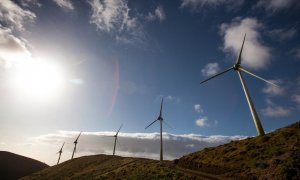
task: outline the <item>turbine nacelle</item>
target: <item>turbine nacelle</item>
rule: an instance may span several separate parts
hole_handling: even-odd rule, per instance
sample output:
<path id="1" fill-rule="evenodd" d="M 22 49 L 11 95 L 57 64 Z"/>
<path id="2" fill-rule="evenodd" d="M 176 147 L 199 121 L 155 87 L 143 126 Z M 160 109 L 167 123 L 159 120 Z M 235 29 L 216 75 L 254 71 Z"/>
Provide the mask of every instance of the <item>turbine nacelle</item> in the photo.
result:
<path id="1" fill-rule="evenodd" d="M 241 65 L 237 63 L 233 65 L 233 70 L 238 71 L 236 70 L 240 70 L 238 69 L 242 66 Z"/>

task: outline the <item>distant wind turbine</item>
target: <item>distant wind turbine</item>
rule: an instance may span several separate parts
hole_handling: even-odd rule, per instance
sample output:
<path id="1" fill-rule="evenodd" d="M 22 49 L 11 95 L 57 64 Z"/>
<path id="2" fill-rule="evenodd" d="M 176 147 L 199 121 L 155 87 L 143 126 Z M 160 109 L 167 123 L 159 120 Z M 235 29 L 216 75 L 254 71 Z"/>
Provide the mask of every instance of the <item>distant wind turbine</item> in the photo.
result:
<path id="1" fill-rule="evenodd" d="M 79 138 L 82 132 L 80 132 L 80 133 L 74 142 L 75 145 L 73 151 L 71 160 L 72 158 L 73 160 L 74 154 L 76 152 L 76 148 L 78 141 Z"/>
<path id="2" fill-rule="evenodd" d="M 163 119 L 162 114 L 163 102 L 163 98 L 162 98 L 160 110 L 160 113 L 157 119 L 147 126 L 144 128 L 146 129 L 156 122 L 156 121 L 160 121 L 160 161 L 163 161 L 163 144 L 162 131 L 162 127 Z"/>
<path id="3" fill-rule="evenodd" d="M 116 138 L 118 138 L 118 134 L 120 131 L 123 125 L 121 125 L 119 129 L 113 137 L 115 138 L 114 141 L 113 155 L 115 155 L 116 143 L 117 141 L 120 146 L 118 139 Z"/>
<path id="4" fill-rule="evenodd" d="M 63 151 L 62 150 L 64 146 L 65 142 L 64 142 L 60 150 L 58 150 L 60 151 L 56 153 L 58 154 L 59 152 L 59 157 L 57 163 L 58 165 L 61 157 L 61 155 Z"/>
<path id="5" fill-rule="evenodd" d="M 200 83 L 201 84 L 229 71 L 232 70 L 236 71 L 238 74 L 244 91 L 253 119 L 254 123 L 256 127 L 257 133 L 261 136 L 265 134 L 264 130 L 261 124 L 260 120 L 256 111 L 254 105 L 252 101 L 248 90 L 244 79 L 242 73 L 243 72 L 253 76 L 257 78 L 270 84 L 274 85 L 278 87 L 279 86 L 258 76 L 248 71 L 241 66 L 241 57 L 244 44 L 246 36 L 246 34 L 245 33 L 242 45 L 240 50 L 239 55 L 234 65 L 228 69 L 209 78 L 205 80 Z"/>

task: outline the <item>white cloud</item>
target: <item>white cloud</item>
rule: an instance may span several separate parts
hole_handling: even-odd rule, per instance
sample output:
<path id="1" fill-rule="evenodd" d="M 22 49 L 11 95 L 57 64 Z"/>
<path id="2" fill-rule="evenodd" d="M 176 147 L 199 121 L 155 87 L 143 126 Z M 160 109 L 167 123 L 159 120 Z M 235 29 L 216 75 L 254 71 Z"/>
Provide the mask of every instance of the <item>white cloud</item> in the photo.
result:
<path id="1" fill-rule="evenodd" d="M 279 80 L 269 80 L 269 81 L 278 85 L 280 86 L 278 87 L 278 86 L 271 85 L 273 84 L 266 83 L 264 89 L 263 87 L 262 92 L 269 96 L 273 96 L 284 95 L 285 93 L 285 89 L 282 85 L 281 87 L 280 85 L 282 84 L 282 80 L 278 79 Z"/>
<path id="2" fill-rule="evenodd" d="M 266 100 L 267 104 L 267 107 L 264 109 L 262 109 L 262 112 L 265 116 L 270 117 L 276 117 L 274 118 L 280 117 L 284 117 L 288 116 L 292 113 L 291 109 L 285 108 L 274 103 L 269 99 Z"/>
<path id="3" fill-rule="evenodd" d="M 235 9 L 240 6 L 243 5 L 244 1 L 245 0 L 237 0 L 239 1 L 233 0 L 181 0 L 182 1 L 181 6 L 182 7 L 186 7 L 192 9 L 192 11 L 196 11 L 201 9 L 205 9 L 207 7 L 214 7 L 214 8 L 219 6 L 226 5 L 229 10 Z"/>
<path id="4" fill-rule="evenodd" d="M 154 13 L 149 12 L 146 18 L 147 19 L 150 21 L 153 21 L 157 19 L 160 21 L 162 21 L 166 19 L 166 14 L 162 6 L 158 6 L 155 10 Z"/>
<path id="5" fill-rule="evenodd" d="M 220 135 L 206 136 L 194 134 L 184 134 L 180 135 L 165 133 L 163 133 L 164 147 L 164 155 L 166 159 L 173 159 L 178 158 L 186 154 L 197 151 L 207 147 L 211 147 L 230 142 L 232 140 L 238 140 L 246 138 L 245 136 L 222 136 Z M 45 155 L 37 154 L 35 158 L 39 160 L 45 161 L 51 165 L 56 163 L 57 158 L 55 154 L 60 148 L 62 143 L 66 142 L 63 150 L 62 161 L 68 160 L 71 156 L 72 151 L 74 146 L 73 142 L 79 132 L 61 131 L 55 134 L 51 134 L 43 135 L 29 139 L 30 147 L 26 147 L 26 153 L 33 157 L 32 150 L 38 148 L 40 153 L 42 148 L 47 149 Z M 121 146 L 117 145 L 116 154 L 122 156 L 141 157 L 155 159 L 159 159 L 159 151 L 160 133 L 122 133 L 121 131 L 118 138 Z M 77 146 L 77 151 L 74 157 L 78 157 L 83 155 L 104 154 L 112 154 L 113 146 L 113 138 L 109 137 L 116 132 L 83 132 L 81 137 L 79 139 Z M 48 155 L 52 152 L 53 156 Z"/>
<path id="6" fill-rule="evenodd" d="M 200 104 L 195 104 L 194 107 L 195 111 L 201 113 L 203 112 L 203 109 Z"/>
<path id="7" fill-rule="evenodd" d="M 258 22 L 255 18 L 246 18 L 242 19 L 236 18 L 230 23 L 223 23 L 220 28 L 223 36 L 224 34 L 224 51 L 232 53 L 236 57 L 240 50 L 242 43 L 243 37 L 245 33 L 247 34 L 243 51 L 242 58 L 242 65 L 254 69 L 258 69 L 263 68 L 270 63 L 270 49 L 262 44 L 260 40 L 260 35 L 259 30 L 263 25 Z"/>
<path id="8" fill-rule="evenodd" d="M 202 127 L 208 127 L 211 125 L 207 122 L 208 120 L 208 118 L 207 117 L 203 117 L 198 119 L 195 121 L 195 122 L 197 126 Z"/>
<path id="9" fill-rule="evenodd" d="M 14 29 L 19 30 L 24 30 L 24 24 L 27 22 L 32 22 L 36 19 L 36 15 L 32 12 L 31 11 L 22 9 L 22 8 L 15 3 L 10 0 L 6 0 L 4 1 L 0 1 L 0 22 L 4 22 L 6 23 Z"/>
<path id="10" fill-rule="evenodd" d="M 294 49 L 293 48 L 292 53 L 294 53 L 295 57 L 299 59 L 300 59 L 300 47 Z"/>
<path id="11" fill-rule="evenodd" d="M 217 63 L 209 63 L 202 69 L 201 70 L 202 75 L 206 77 L 211 76 L 217 74 L 220 70 L 219 64 Z"/>
<path id="12" fill-rule="evenodd" d="M 130 9 L 128 8 L 127 1 L 125 0 L 102 0 L 104 1 L 96 0 L 91 0 L 89 2 L 92 8 L 92 14 L 90 22 L 91 23 L 95 24 L 99 30 L 108 32 L 116 30 L 119 31 L 129 30 L 135 28 L 137 23 L 135 18 L 130 18 L 129 13 Z"/>
<path id="13" fill-rule="evenodd" d="M 258 2 L 256 6 L 258 7 L 262 7 L 266 9 L 268 11 L 274 11 L 272 12 L 280 10 L 287 8 L 288 8 L 294 4 L 295 3 L 297 3 L 297 0 L 262 0 L 258 1 Z"/>
<path id="14" fill-rule="evenodd" d="M 299 106 L 300 104 L 300 95 L 296 94 L 292 96 L 292 101 L 296 102 Z"/>
<path id="15" fill-rule="evenodd" d="M 146 38 L 145 34 L 141 25 L 136 17 L 131 17 L 129 13 L 130 11 L 127 0 L 102 0 L 104 1 L 96 0 L 90 0 L 89 3 L 92 9 L 92 14 L 90 19 L 90 23 L 95 24 L 97 28 L 97 30 L 105 32 L 110 33 L 115 37 L 116 41 L 121 43 L 128 44 L 143 44 Z"/>
<path id="16" fill-rule="evenodd" d="M 178 97 L 176 97 L 169 95 L 165 97 L 167 99 L 165 100 L 173 101 L 179 103 L 180 103 L 181 99 Z"/>
<path id="17" fill-rule="evenodd" d="M 27 47 L 26 43 L 28 43 L 23 39 L 19 38 L 13 35 L 11 30 L 9 28 L 1 27 L 1 24 L 0 26 L 0 66 L 3 68 L 7 68 L 11 67 L 14 63 L 23 61 L 28 60 L 31 58 L 31 54 Z"/>
<path id="18" fill-rule="evenodd" d="M 22 6 L 26 7 L 30 7 L 32 5 L 40 7 L 43 5 L 38 1 L 40 0 L 22 0 L 20 1 Z"/>
<path id="19" fill-rule="evenodd" d="M 292 38 L 296 35 L 297 31 L 295 28 L 290 28 L 292 29 L 275 29 L 268 32 L 269 35 L 274 39 L 280 41 L 287 40 Z"/>
<path id="20" fill-rule="evenodd" d="M 75 9 L 71 1 L 72 0 L 53 0 L 58 6 L 66 10 L 74 10 Z"/>

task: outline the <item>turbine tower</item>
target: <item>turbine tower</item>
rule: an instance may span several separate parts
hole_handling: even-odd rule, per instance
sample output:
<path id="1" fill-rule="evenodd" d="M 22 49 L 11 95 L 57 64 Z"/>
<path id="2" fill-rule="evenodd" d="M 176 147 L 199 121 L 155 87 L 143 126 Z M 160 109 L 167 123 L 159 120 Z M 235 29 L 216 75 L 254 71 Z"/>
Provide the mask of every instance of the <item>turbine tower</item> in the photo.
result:
<path id="1" fill-rule="evenodd" d="M 73 160 L 74 154 L 76 152 L 76 148 L 78 141 L 79 138 L 82 132 L 80 132 L 80 133 L 74 142 L 75 145 L 73 151 L 71 160 L 72 158 Z"/>
<path id="2" fill-rule="evenodd" d="M 241 66 L 241 57 L 244 44 L 246 36 L 246 34 L 245 34 L 241 48 L 235 64 L 231 67 L 226 70 L 211 77 L 205 80 L 200 83 L 201 84 L 227 72 L 231 70 L 233 70 L 237 72 L 239 76 L 244 92 L 249 106 L 254 123 L 258 134 L 259 135 L 261 136 L 265 134 L 264 130 L 261 123 L 257 113 L 255 109 L 255 107 L 253 103 L 246 85 L 242 72 L 246 73 L 255 77 L 261 80 L 276 86 L 278 87 L 279 86 L 258 76 L 252 73 L 245 69 Z"/>
<path id="3" fill-rule="evenodd" d="M 61 157 L 61 155 L 63 151 L 62 150 L 64 146 L 65 142 L 64 142 L 60 150 L 58 150 L 60 151 L 56 153 L 58 154 L 59 152 L 59 157 L 57 163 L 58 165 Z"/>
<path id="4" fill-rule="evenodd" d="M 120 131 L 123 125 L 121 125 L 119 129 L 113 137 L 115 138 L 114 142 L 113 155 L 115 155 L 116 143 L 117 141 L 119 145 L 120 145 L 117 139 L 118 138 L 118 134 Z"/>
<path id="5" fill-rule="evenodd" d="M 160 121 L 160 161 L 163 161 L 163 144 L 162 131 L 162 127 L 163 119 L 162 114 L 163 102 L 163 98 L 162 98 L 160 110 L 160 113 L 157 119 L 147 126 L 144 128 L 146 129 L 156 122 L 156 121 Z"/>

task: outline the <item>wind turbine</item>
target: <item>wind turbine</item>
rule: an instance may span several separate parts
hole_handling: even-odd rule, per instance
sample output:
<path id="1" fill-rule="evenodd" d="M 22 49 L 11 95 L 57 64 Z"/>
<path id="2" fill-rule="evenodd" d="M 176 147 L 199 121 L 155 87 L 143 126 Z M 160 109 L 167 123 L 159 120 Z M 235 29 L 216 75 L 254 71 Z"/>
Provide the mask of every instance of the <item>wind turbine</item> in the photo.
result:
<path id="1" fill-rule="evenodd" d="M 113 155 L 115 155 L 116 143 L 117 141 L 119 143 L 117 139 L 118 138 L 118 134 L 120 131 L 123 125 L 121 125 L 119 129 L 113 137 L 115 138 L 114 142 Z"/>
<path id="2" fill-rule="evenodd" d="M 162 98 L 160 110 L 160 113 L 157 119 L 147 126 L 144 128 L 146 129 L 156 122 L 156 121 L 160 121 L 160 161 L 163 161 L 163 146 L 162 131 L 162 127 L 163 119 L 162 114 L 163 102 L 163 98 Z"/>
<path id="3" fill-rule="evenodd" d="M 65 142 L 64 142 L 60 150 L 58 150 L 60 151 L 56 153 L 58 154 L 59 152 L 59 157 L 57 163 L 58 165 L 61 157 L 61 155 L 63 151 L 62 150 L 64 146 Z"/>
<path id="4" fill-rule="evenodd" d="M 80 133 L 74 142 L 75 145 L 73 151 L 71 160 L 72 158 L 73 160 L 74 154 L 76 151 L 76 146 L 78 142 L 78 140 L 82 132 L 80 132 Z"/>
<path id="5" fill-rule="evenodd" d="M 243 77 L 242 72 L 246 73 L 255 77 L 270 84 L 274 85 L 278 87 L 279 86 L 258 76 L 252 73 L 245 69 L 241 66 L 241 57 L 244 44 L 246 36 L 246 34 L 245 33 L 242 45 L 240 50 L 239 55 L 237 59 L 235 64 L 231 67 L 226 70 L 211 77 L 205 80 L 200 83 L 201 84 L 227 72 L 231 70 L 233 70 L 237 72 L 239 76 L 244 92 L 249 106 L 254 123 L 256 127 L 257 133 L 261 136 L 265 134 L 264 130 L 262 126 L 254 105 L 251 99 L 249 92 L 247 88 L 246 83 Z"/>

